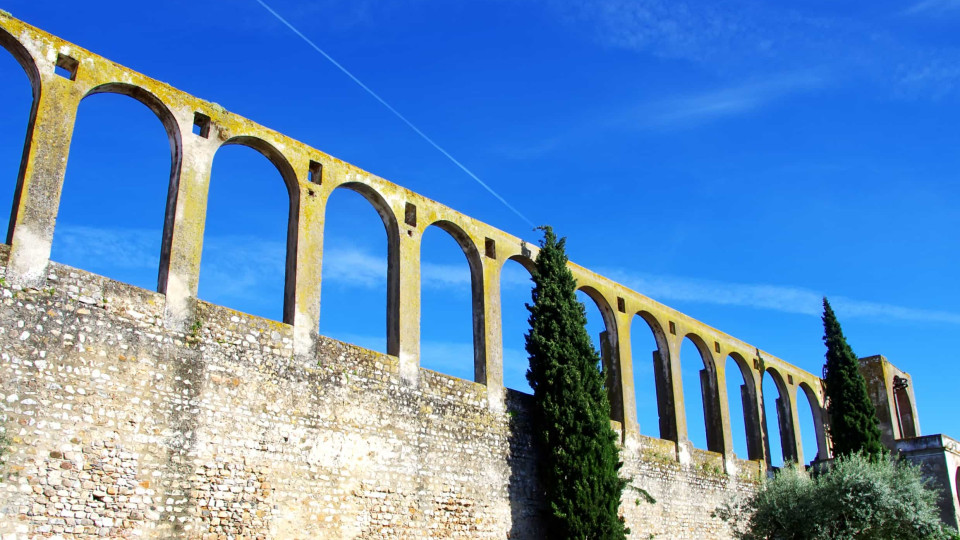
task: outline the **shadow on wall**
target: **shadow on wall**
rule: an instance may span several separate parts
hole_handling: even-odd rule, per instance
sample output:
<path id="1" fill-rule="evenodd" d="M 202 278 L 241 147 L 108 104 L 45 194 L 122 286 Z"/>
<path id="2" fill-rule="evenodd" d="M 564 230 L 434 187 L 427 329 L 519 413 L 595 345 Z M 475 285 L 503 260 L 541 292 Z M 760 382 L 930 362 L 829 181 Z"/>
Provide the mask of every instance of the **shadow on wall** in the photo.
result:
<path id="1" fill-rule="evenodd" d="M 531 414 L 534 397 L 517 391 L 506 389 L 506 407 L 508 412 L 510 432 L 509 437 L 510 454 L 507 461 L 510 471 L 508 493 L 511 509 L 511 526 L 508 539 L 540 539 L 546 537 L 545 518 L 547 510 L 537 475 L 536 465 L 539 460 L 532 435 Z"/>

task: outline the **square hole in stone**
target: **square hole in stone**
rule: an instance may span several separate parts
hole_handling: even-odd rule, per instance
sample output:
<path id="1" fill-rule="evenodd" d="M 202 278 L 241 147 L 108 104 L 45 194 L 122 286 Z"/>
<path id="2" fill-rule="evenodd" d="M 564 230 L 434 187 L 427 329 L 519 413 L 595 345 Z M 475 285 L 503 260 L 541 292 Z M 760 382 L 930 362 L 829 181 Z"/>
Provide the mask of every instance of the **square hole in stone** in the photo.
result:
<path id="1" fill-rule="evenodd" d="M 496 245 L 495 240 L 489 238 L 485 238 L 485 256 L 491 259 L 496 259 Z"/>
<path id="2" fill-rule="evenodd" d="M 416 227 L 417 221 L 417 215 L 416 206 L 408 202 L 405 206 L 405 216 L 404 221 L 407 225 L 412 227 Z"/>
<path id="3" fill-rule="evenodd" d="M 194 134 L 208 139 L 211 121 L 210 117 L 201 113 L 195 112 L 194 121 L 192 131 Z"/>
<path id="4" fill-rule="evenodd" d="M 78 71 L 79 63 L 76 59 L 63 54 L 58 54 L 55 69 L 56 74 L 71 81 L 75 80 Z"/>
<path id="5" fill-rule="evenodd" d="M 310 182 L 318 185 L 322 184 L 322 164 L 318 162 L 311 160 L 309 164 L 308 177 Z"/>
<path id="6" fill-rule="evenodd" d="M 788 374 L 788 384 L 792 385 L 794 384 L 794 380 L 792 375 Z"/>
<path id="7" fill-rule="evenodd" d="M 673 321 L 669 321 L 669 330 L 670 334 L 676 335 L 676 327 L 674 322 Z"/>
<path id="8" fill-rule="evenodd" d="M 715 352 L 720 354 L 721 350 L 719 342 L 716 342 L 715 340 Z"/>
<path id="9" fill-rule="evenodd" d="M 621 297 L 617 297 L 617 305 L 619 312 L 624 313 L 626 312 L 625 305 L 625 299 Z"/>

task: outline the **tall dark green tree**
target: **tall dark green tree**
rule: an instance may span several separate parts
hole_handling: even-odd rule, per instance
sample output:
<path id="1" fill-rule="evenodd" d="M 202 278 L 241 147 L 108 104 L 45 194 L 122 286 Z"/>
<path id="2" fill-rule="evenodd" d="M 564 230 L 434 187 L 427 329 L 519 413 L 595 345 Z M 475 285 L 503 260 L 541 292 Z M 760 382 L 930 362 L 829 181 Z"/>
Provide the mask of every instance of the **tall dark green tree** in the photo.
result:
<path id="1" fill-rule="evenodd" d="M 627 531 L 618 514 L 621 496 L 625 483 L 618 475 L 621 464 L 615 435 L 610 426 L 610 406 L 603 382 L 604 376 L 599 366 L 600 359 L 587 334 L 585 308 L 576 298 L 576 283 L 567 265 L 564 239 L 558 240 L 551 227 L 540 227 L 544 232 L 532 275 L 535 286 L 532 293 L 532 305 L 528 303 L 530 331 L 525 337 L 530 366 L 526 376 L 534 392 L 535 403 L 534 422 L 537 442 L 540 449 L 539 475 L 549 505 L 548 530 L 550 539 L 623 539 Z"/>
<path id="2" fill-rule="evenodd" d="M 823 298 L 823 306 L 824 342 L 827 348 L 824 370 L 824 380 L 828 414 L 830 419 L 830 431 L 835 457 L 860 452 L 870 456 L 877 457 L 884 453 L 875 408 L 868 395 L 866 383 L 860 372 L 858 359 L 846 341 L 839 323 L 827 299 Z"/>

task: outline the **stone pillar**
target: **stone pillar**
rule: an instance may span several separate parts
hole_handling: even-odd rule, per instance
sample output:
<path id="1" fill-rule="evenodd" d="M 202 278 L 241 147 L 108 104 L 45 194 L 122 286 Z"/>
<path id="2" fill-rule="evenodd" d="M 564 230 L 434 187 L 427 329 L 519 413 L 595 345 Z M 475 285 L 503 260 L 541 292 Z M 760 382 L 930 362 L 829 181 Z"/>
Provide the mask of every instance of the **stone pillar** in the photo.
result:
<path id="1" fill-rule="evenodd" d="M 671 439 L 677 442 L 678 452 L 678 458 L 681 463 L 688 463 L 691 458 L 689 449 L 690 445 L 687 428 L 679 352 L 683 336 L 669 335 L 667 341 L 669 359 L 662 363 L 662 367 L 669 370 L 664 381 L 665 390 L 670 393 L 666 397 L 670 402 L 661 401 L 658 383 L 658 405 L 667 405 L 666 410 L 660 408 L 662 435 L 666 426 Z"/>
<path id="2" fill-rule="evenodd" d="M 42 85 L 23 155 L 8 236 L 11 247 L 6 278 L 14 285 L 24 287 L 40 287 L 45 280 L 69 150 L 79 103 L 85 94 L 84 87 L 69 79 L 55 75 L 51 66 L 40 66 Z"/>
<path id="3" fill-rule="evenodd" d="M 728 447 L 725 446 L 723 430 L 724 426 L 720 400 L 719 379 L 716 362 L 709 351 L 698 350 L 705 365 L 699 374 L 704 421 L 708 450 L 719 453 L 725 454 Z"/>
<path id="4" fill-rule="evenodd" d="M 620 373 L 619 349 L 615 330 L 603 330 L 599 336 L 601 363 L 605 376 L 604 384 L 610 408 L 610 419 L 622 424 L 623 418 L 623 408 L 622 383 Z"/>
<path id="5" fill-rule="evenodd" d="M 754 371 L 750 370 L 753 386 L 753 391 L 746 380 L 741 387 L 741 396 L 747 441 L 748 460 L 763 460 L 766 456 L 762 424 L 762 394 L 756 390 L 760 388 L 760 383 Z"/>
<path id="6" fill-rule="evenodd" d="M 622 422 L 624 439 L 635 438 L 640 433 L 638 424 L 634 377 L 632 363 L 632 356 L 630 330 L 630 325 L 633 319 L 632 314 L 618 312 L 615 314 L 619 337 L 618 342 L 619 386 L 620 400 L 622 404 Z"/>
<path id="7" fill-rule="evenodd" d="M 669 345 L 666 345 L 664 351 L 658 349 L 652 352 L 654 371 L 654 376 L 659 422 L 660 438 L 676 442 L 678 438 L 677 432 L 676 413 L 674 406 L 674 397 L 671 373 Z"/>
<path id="8" fill-rule="evenodd" d="M 317 186 L 307 183 L 300 183 L 299 209 L 296 226 L 297 233 L 296 254 L 296 264 L 294 280 L 293 320 L 294 328 L 294 351 L 296 355 L 308 358 L 310 363 L 315 363 L 315 349 L 316 339 L 319 329 L 325 208 L 329 192 L 321 194 Z"/>
<path id="9" fill-rule="evenodd" d="M 727 391 L 726 380 L 726 363 L 717 363 L 716 368 L 717 400 L 719 407 L 719 433 L 722 451 L 726 463 L 733 463 L 734 449 L 730 416 L 730 410 Z"/>
<path id="10" fill-rule="evenodd" d="M 399 357 L 401 378 L 411 385 L 415 385 L 418 379 L 420 354 L 420 296 L 421 274 L 420 268 L 421 232 L 416 227 L 401 226 L 399 233 L 397 271 L 390 268 L 394 263 L 393 257 L 388 263 L 388 273 L 397 275 L 397 306 L 391 306 L 388 297 L 388 347 L 392 344 L 391 331 L 393 326 L 389 321 L 391 316 L 397 317 L 395 328 L 397 344 L 397 351 L 387 351 Z M 403 215 L 403 207 L 399 211 L 395 209 L 395 215 Z M 390 285 L 388 276 L 388 290 Z"/>
<path id="11" fill-rule="evenodd" d="M 501 289 L 500 284 L 502 263 L 494 258 L 484 257 L 482 261 L 483 280 L 484 338 L 485 356 L 483 364 L 475 363 L 475 381 L 484 384 L 487 390 L 488 404 L 491 410 L 502 411 L 505 407 L 505 399 L 503 363 L 501 296 Z"/>
<path id="12" fill-rule="evenodd" d="M 817 408 L 817 413 L 814 418 L 814 426 L 816 433 L 818 451 L 817 458 L 820 460 L 826 460 L 830 459 L 830 445 L 827 439 L 827 429 L 826 422 L 827 414 L 819 402 L 814 402 L 810 404 Z"/>
<path id="13" fill-rule="evenodd" d="M 793 411 L 795 408 L 791 402 L 789 390 L 788 392 L 781 392 L 776 401 L 776 406 L 781 444 L 782 456 L 785 462 L 798 461 L 797 448 L 795 437 L 793 418 Z"/>
<path id="14" fill-rule="evenodd" d="M 164 245 L 170 245 L 166 260 L 162 260 L 159 281 L 159 290 L 166 295 L 165 319 L 168 328 L 184 331 L 193 324 L 195 317 L 199 275 L 210 179 L 213 158 L 219 146 L 219 139 L 212 133 L 206 138 L 191 132 L 193 121 L 192 111 L 187 111 L 188 117 L 181 114 L 177 118 L 182 135 L 182 159 L 178 178 L 172 217 L 165 227 Z"/>
<path id="15" fill-rule="evenodd" d="M 787 392 L 790 402 L 790 430 L 793 455 L 796 462 L 800 465 L 804 465 L 804 458 L 802 440 L 800 429 L 797 401 L 797 395 L 798 387 L 794 385 L 788 385 Z"/>

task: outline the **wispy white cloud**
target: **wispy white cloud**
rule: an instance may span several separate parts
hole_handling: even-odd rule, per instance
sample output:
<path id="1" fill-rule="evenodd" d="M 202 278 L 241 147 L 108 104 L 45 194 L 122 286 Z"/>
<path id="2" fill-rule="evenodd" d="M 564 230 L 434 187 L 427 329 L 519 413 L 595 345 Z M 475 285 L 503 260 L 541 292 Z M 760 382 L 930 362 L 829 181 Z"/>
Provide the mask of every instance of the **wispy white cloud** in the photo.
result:
<path id="1" fill-rule="evenodd" d="M 686 125 L 747 113 L 765 107 L 790 94 L 819 87 L 824 79 L 813 73 L 803 72 L 778 75 L 767 79 L 709 91 L 698 94 L 678 98 L 656 104 L 644 111 L 647 125 L 663 127 Z"/>
<path id="2" fill-rule="evenodd" d="M 843 16 L 769 3 L 735 0 L 719 3 L 692 3 L 682 0 L 584 0 L 577 2 L 546 0 L 547 4 L 577 32 L 586 32 L 600 45 L 658 57 L 686 61 L 729 80 L 814 67 L 831 74 L 831 85 L 855 80 L 860 87 L 865 83 L 874 84 L 896 98 L 935 98 L 960 90 L 960 73 L 943 67 L 955 64 L 957 49 L 953 42 L 919 42 L 870 17 Z M 960 0 L 919 0 L 901 13 L 907 15 L 939 15 L 960 11 Z M 731 102 L 722 107 L 726 111 L 737 110 L 737 102 Z"/>
<path id="3" fill-rule="evenodd" d="M 680 301 L 722 305 L 730 305 L 815 316 L 821 315 L 823 293 L 803 288 L 775 285 L 734 283 L 673 276 L 661 276 L 633 273 L 617 269 L 609 269 L 601 273 L 639 292 L 663 302 Z M 922 322 L 936 322 L 960 325 L 960 313 L 932 310 L 927 310 L 848 298 L 830 295 L 830 301 L 834 309 L 845 317 L 849 317 Z"/>
<path id="4" fill-rule="evenodd" d="M 940 14 L 951 11 L 960 10 L 960 0 L 923 0 L 908 7 L 904 12 L 906 14 Z"/>
<path id="5" fill-rule="evenodd" d="M 725 9 L 721 6 L 712 4 L 692 5 L 683 1 L 655 0 L 588 0 L 574 3 L 557 0 L 551 4 L 565 18 L 579 27 L 585 27 L 603 44 L 613 47 L 644 52 L 661 57 L 705 61 L 736 52 L 743 55 L 748 51 L 763 53 L 771 46 L 765 28 L 756 24 L 759 15 L 742 2 L 736 9 Z"/>

